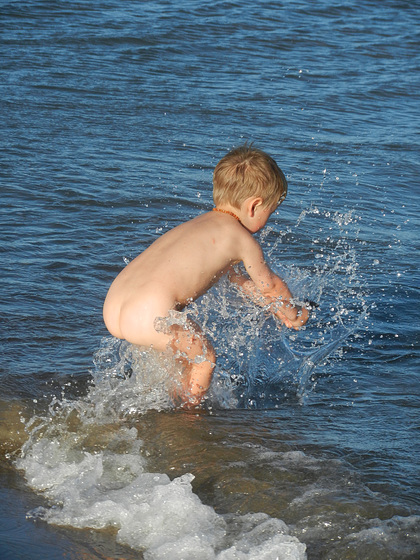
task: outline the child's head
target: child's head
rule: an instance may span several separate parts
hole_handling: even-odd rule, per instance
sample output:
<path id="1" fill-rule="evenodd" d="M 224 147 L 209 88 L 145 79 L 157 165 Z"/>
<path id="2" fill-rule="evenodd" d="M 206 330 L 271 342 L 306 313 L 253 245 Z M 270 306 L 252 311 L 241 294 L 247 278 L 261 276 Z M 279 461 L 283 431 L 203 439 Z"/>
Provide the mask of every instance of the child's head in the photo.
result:
<path id="1" fill-rule="evenodd" d="M 249 197 L 261 197 L 265 207 L 274 206 L 286 197 L 287 191 L 287 181 L 283 173 L 272 158 L 267 153 L 246 144 L 231 151 L 221 159 L 214 170 L 213 179 L 213 197 L 215 205 L 229 204 L 236 208 L 240 208 L 242 203 Z"/>

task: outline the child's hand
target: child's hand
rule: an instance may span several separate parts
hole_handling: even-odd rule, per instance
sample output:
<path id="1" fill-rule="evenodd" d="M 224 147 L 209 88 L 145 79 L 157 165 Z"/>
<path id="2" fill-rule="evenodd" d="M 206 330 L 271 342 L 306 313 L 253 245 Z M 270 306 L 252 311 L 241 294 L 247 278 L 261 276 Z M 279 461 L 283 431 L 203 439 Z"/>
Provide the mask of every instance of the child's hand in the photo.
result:
<path id="1" fill-rule="evenodd" d="M 288 318 L 285 314 L 280 311 L 277 311 L 276 315 L 285 326 L 289 328 L 293 328 L 294 330 L 298 330 L 305 325 L 309 318 L 309 311 L 304 307 L 296 306 L 297 311 L 297 315 L 295 319 Z"/>
<path id="2" fill-rule="evenodd" d="M 295 320 L 291 322 L 291 328 L 297 330 L 303 326 L 305 325 L 309 318 L 309 310 L 304 307 L 302 307 L 298 306 L 298 314 Z"/>

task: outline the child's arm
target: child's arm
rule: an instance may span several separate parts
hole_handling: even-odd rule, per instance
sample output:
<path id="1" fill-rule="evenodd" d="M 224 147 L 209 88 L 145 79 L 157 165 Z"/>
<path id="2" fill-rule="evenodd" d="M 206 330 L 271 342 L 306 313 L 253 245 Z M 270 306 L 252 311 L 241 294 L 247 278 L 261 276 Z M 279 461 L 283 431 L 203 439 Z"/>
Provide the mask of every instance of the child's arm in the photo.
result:
<path id="1" fill-rule="evenodd" d="M 287 285 L 281 278 L 271 271 L 265 262 L 261 247 L 252 237 L 252 243 L 248 242 L 243 260 L 246 270 L 251 278 L 238 274 L 231 268 L 229 272 L 229 277 L 231 281 L 239 286 L 245 294 L 257 304 L 263 307 L 267 307 L 271 312 L 289 328 L 298 329 L 306 323 L 309 317 L 308 309 L 296 306 L 291 303 L 292 295 Z"/>
<path id="2" fill-rule="evenodd" d="M 285 297 L 280 295 L 276 297 L 263 295 L 257 288 L 253 281 L 245 276 L 237 273 L 232 268 L 229 272 L 229 278 L 231 282 L 239 286 L 244 294 L 248 296 L 253 302 L 262 307 L 266 307 L 270 311 L 282 322 L 289 328 L 298 329 L 306 323 L 309 317 L 308 309 L 298 306 L 294 306 L 290 304 L 291 295 L 289 290 L 286 284 L 277 276 L 279 292 L 289 295 Z"/>

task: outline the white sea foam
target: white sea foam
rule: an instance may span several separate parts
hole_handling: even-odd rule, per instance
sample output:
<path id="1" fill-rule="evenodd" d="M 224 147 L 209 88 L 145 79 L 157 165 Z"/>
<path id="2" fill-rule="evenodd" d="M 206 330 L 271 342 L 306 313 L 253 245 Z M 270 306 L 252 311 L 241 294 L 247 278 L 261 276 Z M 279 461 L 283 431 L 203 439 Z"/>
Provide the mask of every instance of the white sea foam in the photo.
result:
<path id="1" fill-rule="evenodd" d="M 224 516 L 217 514 L 213 508 L 202 503 L 192 489 L 193 474 L 187 474 L 172 480 L 165 474 L 147 472 L 145 461 L 141 455 L 142 445 L 135 428 L 120 426 L 113 431 L 104 450 L 84 451 L 80 439 L 70 431 L 62 432 L 62 437 L 53 437 L 50 427 L 43 425 L 44 436 L 30 438 L 16 466 L 24 471 L 29 485 L 48 499 L 49 505 L 37 508 L 29 515 L 56 525 L 97 529 L 115 529 L 117 542 L 143 552 L 146 560 L 194 560 L 230 560 L 273 559 L 302 560 L 306 557 L 304 544 L 288 534 L 290 530 L 285 523 L 264 514 L 251 514 L 243 516 Z"/>
<path id="2" fill-rule="evenodd" d="M 147 352 L 110 338 L 105 340 L 95 357 L 94 380 L 85 398 L 53 400 L 45 416 L 35 416 L 27 422 L 28 439 L 15 465 L 23 471 L 29 486 L 44 496 L 48 504 L 37 508 L 28 515 L 55 525 L 115 531 L 116 542 L 142 552 L 147 560 L 197 560 L 239 560 L 273 558 L 300 560 L 305 558 L 305 545 L 291 535 L 286 524 L 265 514 L 221 516 L 210 506 L 203 504 L 192 488 L 193 475 L 188 472 L 172 480 L 164 473 L 149 472 L 145 457 L 147 453 L 136 429 L 127 425 L 126 420 L 136 413 L 137 417 L 151 409 L 164 410 L 173 407 L 169 394 L 173 363 L 153 352 Z"/>

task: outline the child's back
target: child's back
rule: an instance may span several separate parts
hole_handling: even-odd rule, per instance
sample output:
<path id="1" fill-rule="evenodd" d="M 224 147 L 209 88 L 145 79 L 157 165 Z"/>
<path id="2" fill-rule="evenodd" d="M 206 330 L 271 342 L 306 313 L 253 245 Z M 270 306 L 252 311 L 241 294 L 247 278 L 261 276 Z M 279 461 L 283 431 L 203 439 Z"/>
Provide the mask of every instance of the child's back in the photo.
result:
<path id="1" fill-rule="evenodd" d="M 180 225 L 161 236 L 148 248 L 131 262 L 117 277 L 111 286 L 104 304 L 104 317 L 107 328 L 115 336 L 136 344 L 148 344 L 148 340 L 142 340 L 137 330 L 131 332 L 129 328 L 132 322 L 128 317 L 147 305 L 152 305 L 152 296 L 165 318 L 170 309 L 181 309 L 189 302 L 194 300 L 202 294 L 225 273 L 233 262 L 241 260 L 242 248 L 251 236 L 234 218 L 209 212 Z M 167 340 L 163 347 L 158 347 L 162 351 L 166 346 Z"/>

